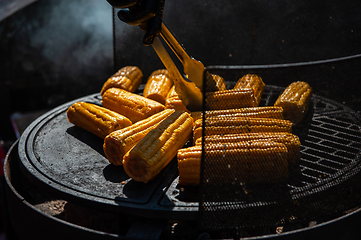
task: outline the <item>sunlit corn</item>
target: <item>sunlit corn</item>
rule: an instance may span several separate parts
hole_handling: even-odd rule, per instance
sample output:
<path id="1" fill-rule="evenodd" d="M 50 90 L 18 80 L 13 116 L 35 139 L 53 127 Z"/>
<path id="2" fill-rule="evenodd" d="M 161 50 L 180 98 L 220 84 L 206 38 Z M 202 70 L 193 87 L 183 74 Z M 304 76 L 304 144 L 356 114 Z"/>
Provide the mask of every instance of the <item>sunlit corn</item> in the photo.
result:
<path id="1" fill-rule="evenodd" d="M 193 125 L 193 120 L 189 114 L 189 113 L 182 111 L 176 111 L 161 122 L 157 127 L 153 129 L 144 137 L 124 156 L 123 161 L 124 170 L 133 180 L 146 183 L 153 179 L 176 155 L 178 150 L 185 145 L 186 142 L 190 139 Z"/>
<path id="2" fill-rule="evenodd" d="M 125 66 L 118 71 L 109 78 L 108 79 L 104 84 L 101 90 L 101 95 L 103 95 L 107 89 L 115 87 L 116 88 L 118 88 L 126 90 L 130 92 L 134 92 L 137 90 L 141 83 L 143 78 L 143 74 L 139 67 L 133 66 Z"/>
<path id="3" fill-rule="evenodd" d="M 68 121 L 75 125 L 95 134 L 96 135 L 102 138 L 104 138 L 109 134 L 114 131 L 124 128 L 131 125 L 132 123 L 128 118 L 120 114 L 103 107 L 94 104 L 83 102 L 78 102 L 70 106 L 67 111 L 67 115 Z"/>
<path id="4" fill-rule="evenodd" d="M 104 142 L 103 149 L 106 156 L 109 162 L 117 166 L 122 164 L 124 155 L 136 144 L 151 130 L 155 128 L 158 124 L 174 112 L 174 110 L 167 109 L 142 120 L 137 122 L 130 126 L 125 128 L 118 131 L 115 131 L 105 137 Z"/>
<path id="5" fill-rule="evenodd" d="M 106 91 L 102 97 L 102 105 L 107 108 L 119 113 L 127 117 L 134 123 L 138 121 L 142 120 L 148 117 L 165 109 L 165 106 L 153 100 L 144 97 L 134 93 L 129 92 L 125 90 L 116 88 L 111 88 Z"/>
<path id="6" fill-rule="evenodd" d="M 173 85 L 173 81 L 168 73 L 169 72 L 165 69 L 161 69 L 155 71 L 150 75 L 144 88 L 143 95 L 145 97 L 156 101 L 164 105 L 166 101 L 167 96 L 170 90 Z"/>

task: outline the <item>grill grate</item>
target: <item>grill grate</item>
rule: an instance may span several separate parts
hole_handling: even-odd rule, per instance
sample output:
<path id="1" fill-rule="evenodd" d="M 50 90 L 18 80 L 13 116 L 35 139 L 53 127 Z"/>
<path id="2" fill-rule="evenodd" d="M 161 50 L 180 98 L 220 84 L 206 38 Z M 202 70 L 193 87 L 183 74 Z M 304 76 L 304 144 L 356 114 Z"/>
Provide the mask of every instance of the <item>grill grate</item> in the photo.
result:
<path id="1" fill-rule="evenodd" d="M 316 99 L 316 110 L 312 120 L 307 138 L 302 143 L 300 169 L 302 175 L 309 180 L 301 182 L 306 186 L 311 183 L 323 181 L 327 179 L 332 179 L 338 177 L 339 173 L 343 174 L 342 170 L 356 166 L 359 162 L 360 147 L 361 137 L 361 133 L 359 124 L 348 109 L 336 108 L 338 106 L 325 101 L 326 100 Z M 317 104 L 325 106 L 323 110 L 319 108 L 320 113 L 317 113 Z"/>
<path id="2" fill-rule="evenodd" d="M 204 151 L 204 159 L 202 163 L 202 175 L 200 190 L 200 226 L 205 229 L 243 229 L 268 226 L 275 226 L 305 222 L 322 217 L 331 216 L 358 206 L 360 202 L 361 190 L 360 162 L 361 136 L 360 119 L 354 111 L 338 103 L 314 94 L 310 109 L 301 125 L 294 128 L 293 132 L 301 139 L 301 156 L 299 168 L 290 170 L 289 177 L 285 184 L 246 184 L 232 185 L 214 184 L 216 174 L 222 174 L 220 166 L 212 167 L 218 161 L 207 157 L 208 152 Z M 282 92 L 283 88 L 272 86 L 266 86 L 262 98 L 261 105 L 272 105 Z"/>

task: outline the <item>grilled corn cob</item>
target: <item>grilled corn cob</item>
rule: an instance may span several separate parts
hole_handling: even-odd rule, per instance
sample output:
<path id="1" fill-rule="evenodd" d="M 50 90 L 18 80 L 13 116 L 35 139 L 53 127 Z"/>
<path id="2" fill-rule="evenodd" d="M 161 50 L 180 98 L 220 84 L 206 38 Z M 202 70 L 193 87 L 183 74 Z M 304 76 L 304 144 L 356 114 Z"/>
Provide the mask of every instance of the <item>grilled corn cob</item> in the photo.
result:
<path id="1" fill-rule="evenodd" d="M 299 165 L 300 155 L 300 146 L 301 144 L 299 138 L 295 135 L 291 133 L 287 132 L 262 132 L 260 133 L 233 134 L 217 135 L 209 135 L 204 138 L 204 144 L 226 143 L 229 142 L 240 142 L 251 141 L 255 140 L 262 141 L 266 140 L 269 141 L 273 141 L 285 144 L 287 148 L 288 152 L 288 165 L 291 167 Z M 202 138 L 198 138 L 195 143 L 195 145 L 202 145 Z"/>
<path id="2" fill-rule="evenodd" d="M 130 126 L 114 132 L 105 137 L 104 142 L 103 149 L 106 156 L 109 162 L 117 166 L 122 165 L 124 155 L 136 144 L 151 130 L 155 128 L 158 124 L 174 112 L 174 110 L 168 109 L 162 111 L 151 116 L 146 119 L 137 122 Z"/>
<path id="3" fill-rule="evenodd" d="M 176 91 L 175 90 L 175 85 L 173 85 L 173 86 L 170 90 L 167 96 L 165 106 L 168 109 L 181 110 L 189 112 L 189 111 L 180 99 Z"/>
<path id="4" fill-rule="evenodd" d="M 142 120 L 152 115 L 165 109 L 165 106 L 153 100 L 144 97 L 134 93 L 131 93 L 125 90 L 116 88 L 111 88 L 106 91 L 102 97 L 102 102 L 103 106 L 114 111 L 119 113 L 127 117 L 134 123 L 138 121 Z"/>
<path id="5" fill-rule="evenodd" d="M 229 118 L 238 117 L 248 117 L 263 118 L 267 118 L 284 119 L 283 116 L 283 109 L 280 107 L 269 106 L 265 106 L 263 107 L 248 107 L 235 109 L 217 110 L 213 110 L 205 111 L 205 114 L 206 118 L 219 117 Z M 194 122 L 197 120 L 202 118 L 203 112 L 198 111 L 196 112 L 192 112 L 191 115 L 193 118 Z"/>
<path id="6" fill-rule="evenodd" d="M 260 106 L 259 105 L 261 98 L 265 85 L 261 77 L 258 76 L 253 74 L 248 74 L 239 79 L 233 89 L 237 89 L 250 88 L 254 91 L 254 95 L 256 102 L 256 106 Z"/>
<path id="7" fill-rule="evenodd" d="M 207 92 L 206 94 L 206 98 L 207 110 L 211 110 L 232 109 L 246 107 L 255 107 L 256 105 L 256 101 L 254 95 L 253 90 L 249 88 L 245 88 L 243 89 L 235 89 L 227 90 L 212 92 Z"/>
<path id="8" fill-rule="evenodd" d="M 205 111 L 205 114 L 206 118 L 217 117 L 248 117 L 263 118 L 267 118 L 284 119 L 283 114 L 283 109 L 280 107 L 268 106 L 264 106 L 262 107 L 248 107 L 235 109 L 219 110 L 213 110 Z M 199 119 L 202 115 L 202 112 L 198 112 L 200 116 L 199 115 Z"/>
<path id="9" fill-rule="evenodd" d="M 225 79 L 220 76 L 215 74 L 211 74 L 211 75 L 214 80 L 219 91 L 227 90 L 226 89 L 226 84 L 224 80 Z"/>
<path id="10" fill-rule="evenodd" d="M 95 134 L 96 135 L 102 138 L 104 138 L 109 134 L 114 131 L 118 130 L 131 125 L 132 123 L 128 118 L 115 112 L 100 106 L 94 104 L 83 102 L 78 102 L 70 106 L 67 111 L 67 115 L 68 121 L 75 125 Z"/>
<path id="11" fill-rule="evenodd" d="M 272 132 L 292 132 L 292 122 L 285 120 L 281 119 L 261 118 L 254 118 L 244 117 L 232 118 L 215 117 L 211 118 L 205 118 L 205 136 L 212 135 L 224 134 L 241 133 L 247 133 Z M 198 119 L 194 124 L 193 137 L 193 141 L 195 141 L 202 136 L 202 119 Z"/>
<path id="12" fill-rule="evenodd" d="M 278 183 L 284 181 L 288 175 L 288 167 L 287 156 L 288 150 L 284 144 L 272 141 L 254 141 L 250 141 L 231 143 L 227 142 L 223 143 L 209 144 L 205 145 L 204 154 L 206 172 L 205 177 L 212 176 L 212 179 L 207 180 L 219 183 L 231 183 L 235 184 L 250 183 Z M 200 145 L 181 149 L 177 153 L 179 176 L 179 183 L 182 185 L 198 185 L 200 178 L 200 168 L 202 148 Z"/>
<path id="13" fill-rule="evenodd" d="M 133 180 L 146 183 L 155 177 L 177 154 L 177 150 L 183 146 L 189 139 L 191 135 L 193 122 L 192 118 L 187 112 L 181 111 L 176 111 L 160 123 L 157 127 L 153 129 L 140 141 L 124 156 L 123 161 L 124 170 Z"/>
<path id="14" fill-rule="evenodd" d="M 122 68 L 108 79 L 104 84 L 101 91 L 101 95 L 103 95 L 107 89 L 114 87 L 116 88 L 120 88 L 126 90 L 130 92 L 135 92 L 138 88 L 140 85 L 142 81 L 143 75 L 142 71 L 137 67 L 135 66 L 127 66 Z"/>
<path id="15" fill-rule="evenodd" d="M 179 184 L 184 185 L 199 185 L 200 181 L 201 158 L 202 154 L 202 146 L 198 145 L 199 146 L 194 146 L 186 148 L 179 149 L 177 153 L 178 168 L 179 176 Z"/>
<path id="16" fill-rule="evenodd" d="M 170 77 L 167 70 L 166 69 L 162 69 L 153 72 L 148 79 L 143 92 L 143 96 L 156 101 L 164 105 L 167 97 L 168 93 L 173 85 L 173 81 Z"/>
<path id="17" fill-rule="evenodd" d="M 296 124 L 302 121 L 303 118 L 308 110 L 310 103 L 312 95 L 312 89 L 308 83 L 300 81 L 298 81 L 290 84 L 283 92 L 278 98 L 273 106 L 279 106 L 283 108 L 284 112 L 284 117 L 289 120 Z"/>
<path id="18" fill-rule="evenodd" d="M 206 84 L 203 87 L 205 92 L 212 92 L 221 90 L 220 87 L 222 88 L 222 84 L 221 81 L 224 79 L 219 76 L 211 73 L 207 71 L 204 71 L 204 80 Z M 200 109 L 193 110 L 195 111 L 197 110 L 199 111 Z M 204 90 L 202 89 L 201 89 L 202 91 Z M 218 82 L 219 80 L 220 82 Z"/>

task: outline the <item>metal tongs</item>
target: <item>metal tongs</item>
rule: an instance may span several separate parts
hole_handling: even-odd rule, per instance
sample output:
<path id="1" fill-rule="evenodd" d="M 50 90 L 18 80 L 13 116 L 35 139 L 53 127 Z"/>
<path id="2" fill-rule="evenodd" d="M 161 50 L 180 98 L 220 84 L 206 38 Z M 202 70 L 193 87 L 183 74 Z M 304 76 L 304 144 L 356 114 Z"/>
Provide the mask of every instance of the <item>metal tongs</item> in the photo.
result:
<path id="1" fill-rule="evenodd" d="M 162 23 L 160 35 L 174 53 L 179 59 L 183 66 L 183 70 L 184 74 L 182 74 L 168 53 L 165 47 L 159 38 L 155 38 L 152 45 L 154 49 L 166 68 L 173 77 L 175 86 L 175 89 L 186 108 L 191 111 L 198 111 L 202 110 L 203 97 L 202 93 L 203 85 L 203 77 L 205 69 L 204 65 L 199 61 L 189 56 L 184 49 L 179 43 L 171 32 L 164 23 Z"/>

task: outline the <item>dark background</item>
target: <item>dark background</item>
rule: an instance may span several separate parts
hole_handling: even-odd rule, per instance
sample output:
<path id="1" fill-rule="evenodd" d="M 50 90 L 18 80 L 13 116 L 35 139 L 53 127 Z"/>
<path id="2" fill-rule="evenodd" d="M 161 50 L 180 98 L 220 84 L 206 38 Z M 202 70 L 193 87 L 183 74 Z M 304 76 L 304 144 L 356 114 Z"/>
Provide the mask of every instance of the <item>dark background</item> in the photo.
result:
<path id="1" fill-rule="evenodd" d="M 6 139 L 14 137 L 8 116 L 15 112 L 24 113 L 41 109 L 49 109 L 75 98 L 98 91 L 106 79 L 113 71 L 112 13 L 111 7 L 106 1 L 92 0 L 49 0 L 38 0 L 0 22 L 0 106 L 1 110 L 0 131 L 0 136 Z"/>
<path id="2" fill-rule="evenodd" d="M 144 33 L 137 27 L 131 27 L 117 20 L 115 31 L 116 41 L 113 41 L 112 7 L 104 0 L 38 0 L 0 21 L 0 139 L 11 140 L 16 138 L 9 118 L 16 112 L 24 113 L 53 108 L 70 100 L 100 91 L 102 84 L 119 68 L 126 65 L 138 65 L 143 71 L 146 77 L 153 71 L 163 67 L 152 48 L 143 46 L 141 42 Z M 207 65 L 260 65 L 293 63 L 315 61 L 361 54 L 361 2 L 348 0 L 342 1 L 317 1 L 305 0 L 301 1 L 281 0 L 272 1 L 260 0 L 228 1 L 194 0 L 167 0 L 163 19 L 184 45 L 189 54 Z M 347 79 L 340 79 L 341 84 L 329 87 L 325 81 L 324 87 L 334 91 L 319 93 L 330 98 L 336 92 L 345 95 L 345 103 L 355 106 L 361 104 L 359 83 L 353 83 L 343 90 L 339 85 L 348 85 Z"/>

